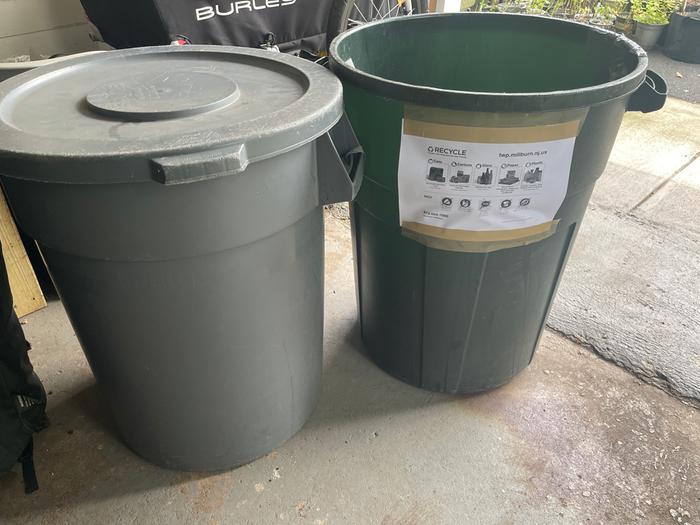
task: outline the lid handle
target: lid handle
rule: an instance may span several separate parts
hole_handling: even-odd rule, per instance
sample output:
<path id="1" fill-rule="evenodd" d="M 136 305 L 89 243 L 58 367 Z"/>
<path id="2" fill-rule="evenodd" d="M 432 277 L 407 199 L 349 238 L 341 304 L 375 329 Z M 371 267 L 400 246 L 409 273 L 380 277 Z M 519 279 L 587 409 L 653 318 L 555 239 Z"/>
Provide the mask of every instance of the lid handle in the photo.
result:
<path id="1" fill-rule="evenodd" d="M 151 159 L 151 174 L 154 181 L 167 185 L 183 184 L 207 180 L 243 172 L 247 167 L 249 162 L 246 150 L 245 144 L 238 144 L 222 148 L 166 157 Z"/>
<path id="2" fill-rule="evenodd" d="M 317 139 L 317 163 L 319 167 L 319 197 L 321 205 L 354 200 L 360 187 L 363 177 L 364 159 L 365 155 L 347 117 L 344 113 L 337 124 L 327 133 Z"/>

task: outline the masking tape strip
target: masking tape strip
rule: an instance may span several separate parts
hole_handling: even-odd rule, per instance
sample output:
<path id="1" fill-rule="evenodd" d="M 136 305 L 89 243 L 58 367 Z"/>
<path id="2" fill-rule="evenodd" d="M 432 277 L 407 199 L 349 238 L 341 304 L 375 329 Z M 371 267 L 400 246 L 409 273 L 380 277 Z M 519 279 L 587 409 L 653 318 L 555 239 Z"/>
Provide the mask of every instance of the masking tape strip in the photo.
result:
<path id="1" fill-rule="evenodd" d="M 432 248 L 451 251 L 475 253 L 485 253 L 499 250 L 527 245 L 547 238 L 556 233 L 560 219 L 556 219 L 542 224 L 526 228 L 510 230 L 488 231 L 469 231 L 446 229 L 413 222 L 403 222 L 402 227 L 402 234 L 422 244 Z"/>
<path id="2" fill-rule="evenodd" d="M 467 111 L 421 106 L 406 104 L 404 108 L 404 118 L 410 120 L 447 124 L 457 126 L 499 128 L 509 128 L 526 126 L 530 127 L 563 123 L 571 121 L 585 121 L 588 113 L 588 108 L 578 108 L 559 111 L 537 112 L 506 112 L 502 113 Z"/>
<path id="3" fill-rule="evenodd" d="M 405 119 L 403 126 L 403 134 L 434 139 L 490 144 L 514 144 L 553 141 L 577 136 L 581 125 L 582 120 L 573 120 L 567 122 L 535 126 L 503 128 L 491 127 L 469 127 L 447 124 Z"/>

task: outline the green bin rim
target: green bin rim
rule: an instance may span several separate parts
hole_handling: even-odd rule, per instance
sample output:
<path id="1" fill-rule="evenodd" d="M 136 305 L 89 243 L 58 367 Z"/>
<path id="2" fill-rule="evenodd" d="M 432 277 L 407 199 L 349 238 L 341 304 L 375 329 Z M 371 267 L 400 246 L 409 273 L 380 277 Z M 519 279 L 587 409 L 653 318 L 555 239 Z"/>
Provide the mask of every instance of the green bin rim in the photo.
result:
<path id="1" fill-rule="evenodd" d="M 635 69 L 623 77 L 605 83 L 575 89 L 540 92 L 502 93 L 453 90 L 406 83 L 387 79 L 365 72 L 350 65 L 338 56 L 338 47 L 346 39 L 357 33 L 380 24 L 404 23 L 408 17 L 397 17 L 361 25 L 341 34 L 332 41 L 329 50 L 329 61 L 331 69 L 341 80 L 388 98 L 418 105 L 468 111 L 505 112 L 550 111 L 588 107 L 629 95 L 635 91 L 644 81 L 648 65 L 648 54 L 637 44 L 628 38 L 615 32 L 577 22 L 536 15 L 508 13 L 431 13 L 419 15 L 411 15 L 409 19 L 461 17 L 483 18 L 490 17 L 517 17 L 530 20 L 542 26 L 567 24 L 609 37 L 612 42 L 626 46 L 629 52 L 639 60 Z"/>

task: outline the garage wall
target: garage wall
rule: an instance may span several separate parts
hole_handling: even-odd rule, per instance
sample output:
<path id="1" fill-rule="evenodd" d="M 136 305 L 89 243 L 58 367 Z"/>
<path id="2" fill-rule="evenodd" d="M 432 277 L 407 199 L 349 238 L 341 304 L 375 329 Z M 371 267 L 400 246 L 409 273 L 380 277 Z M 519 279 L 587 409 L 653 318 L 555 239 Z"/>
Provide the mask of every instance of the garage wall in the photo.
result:
<path id="1" fill-rule="evenodd" d="M 21 55 L 30 55 L 33 60 L 56 54 L 64 54 L 95 49 L 96 45 L 90 40 L 85 16 L 79 0 L 0 0 L 0 60 Z"/>

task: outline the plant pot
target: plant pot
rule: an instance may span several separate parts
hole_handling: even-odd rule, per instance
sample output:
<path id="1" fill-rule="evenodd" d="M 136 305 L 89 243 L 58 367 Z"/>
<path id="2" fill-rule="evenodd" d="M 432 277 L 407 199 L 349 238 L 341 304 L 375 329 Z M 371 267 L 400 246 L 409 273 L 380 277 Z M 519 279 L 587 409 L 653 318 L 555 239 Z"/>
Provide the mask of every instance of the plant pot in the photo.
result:
<path id="1" fill-rule="evenodd" d="M 683 14 L 673 13 L 671 19 L 667 33 L 664 49 L 664 54 L 675 60 L 698 64 L 700 63 L 700 12 Z"/>
<path id="2" fill-rule="evenodd" d="M 633 34 L 635 29 L 635 22 L 631 18 L 630 13 L 624 13 L 620 15 L 617 15 L 614 22 L 614 26 L 615 30 L 623 33 L 628 36 Z"/>
<path id="3" fill-rule="evenodd" d="M 573 19 L 574 17 L 574 13 L 567 9 L 558 9 L 553 13 L 553 17 L 563 19 Z"/>
<path id="4" fill-rule="evenodd" d="M 639 22 L 636 22 L 636 28 L 634 33 L 631 38 L 640 45 L 644 50 L 649 50 L 655 47 L 661 36 L 665 27 L 669 24 L 647 24 Z"/>
<path id="5" fill-rule="evenodd" d="M 608 20 L 593 18 L 589 20 L 588 24 L 592 26 L 597 27 L 608 30 L 612 30 L 614 26 L 612 21 Z"/>

